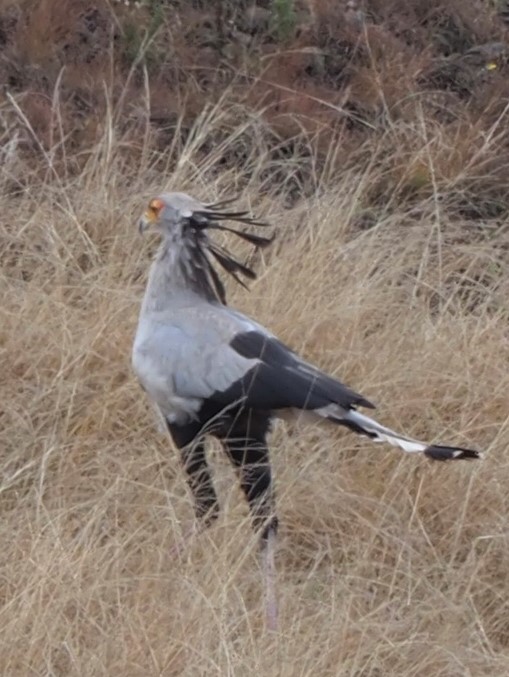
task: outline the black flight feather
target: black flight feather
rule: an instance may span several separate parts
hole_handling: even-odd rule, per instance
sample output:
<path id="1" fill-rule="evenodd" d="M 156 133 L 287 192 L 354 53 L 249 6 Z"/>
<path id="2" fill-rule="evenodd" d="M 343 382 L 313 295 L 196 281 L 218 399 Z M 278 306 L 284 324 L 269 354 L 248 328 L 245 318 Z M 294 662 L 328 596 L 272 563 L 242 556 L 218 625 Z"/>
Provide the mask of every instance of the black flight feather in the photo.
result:
<path id="1" fill-rule="evenodd" d="M 230 342 L 230 347 L 244 357 L 258 362 L 226 390 L 214 393 L 210 398 L 225 404 L 240 400 L 244 402 L 246 407 L 267 411 L 292 408 L 307 410 L 316 410 L 336 404 L 346 412 L 359 406 L 374 408 L 373 404 L 347 386 L 300 359 L 290 348 L 275 338 L 254 330 L 236 334 Z"/>

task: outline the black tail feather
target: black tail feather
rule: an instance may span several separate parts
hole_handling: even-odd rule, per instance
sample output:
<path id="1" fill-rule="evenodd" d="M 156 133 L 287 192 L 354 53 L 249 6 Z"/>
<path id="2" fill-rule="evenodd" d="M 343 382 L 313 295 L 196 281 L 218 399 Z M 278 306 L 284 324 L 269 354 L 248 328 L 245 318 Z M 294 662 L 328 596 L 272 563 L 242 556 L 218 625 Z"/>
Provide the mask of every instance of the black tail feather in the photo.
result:
<path id="1" fill-rule="evenodd" d="M 481 459 L 482 457 L 481 453 L 477 451 L 463 448 L 433 445 L 429 445 L 424 451 L 425 455 L 434 460 L 442 461 L 453 460 L 476 459 Z"/>

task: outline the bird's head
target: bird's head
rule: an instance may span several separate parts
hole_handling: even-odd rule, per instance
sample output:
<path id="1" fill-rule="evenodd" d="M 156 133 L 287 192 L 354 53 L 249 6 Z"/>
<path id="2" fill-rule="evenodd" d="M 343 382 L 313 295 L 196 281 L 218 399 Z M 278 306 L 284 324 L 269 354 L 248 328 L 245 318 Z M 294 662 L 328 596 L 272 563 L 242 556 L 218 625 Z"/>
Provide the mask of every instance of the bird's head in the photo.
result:
<path id="1" fill-rule="evenodd" d="M 157 232 L 166 237 L 170 236 L 172 240 L 182 237 L 190 230 L 192 226 L 191 221 L 194 214 L 199 214 L 200 210 L 205 210 L 205 205 L 186 194 L 182 193 L 164 193 L 151 199 L 138 224 L 140 233 L 150 230 Z"/>
<path id="2" fill-rule="evenodd" d="M 150 229 L 151 228 L 156 229 L 165 206 L 164 201 L 160 198 L 153 198 L 149 203 L 145 211 L 139 220 L 138 223 L 139 230 L 141 234 Z"/>
<path id="3" fill-rule="evenodd" d="M 224 290 L 212 266 L 212 260 L 219 264 L 224 270 L 243 285 L 241 277 L 255 279 L 255 274 L 251 269 L 236 259 L 228 250 L 208 236 L 210 230 L 227 231 L 252 244 L 257 248 L 267 246 L 274 239 L 260 236 L 250 232 L 237 230 L 222 224 L 229 220 L 247 225 L 262 226 L 268 225 L 249 216 L 247 211 L 228 211 L 225 207 L 231 203 L 231 199 L 210 204 L 204 203 L 184 193 L 162 193 L 151 200 L 139 221 L 139 229 L 141 233 L 150 230 L 159 233 L 170 247 L 198 269 L 208 270 L 219 298 L 224 301 Z"/>

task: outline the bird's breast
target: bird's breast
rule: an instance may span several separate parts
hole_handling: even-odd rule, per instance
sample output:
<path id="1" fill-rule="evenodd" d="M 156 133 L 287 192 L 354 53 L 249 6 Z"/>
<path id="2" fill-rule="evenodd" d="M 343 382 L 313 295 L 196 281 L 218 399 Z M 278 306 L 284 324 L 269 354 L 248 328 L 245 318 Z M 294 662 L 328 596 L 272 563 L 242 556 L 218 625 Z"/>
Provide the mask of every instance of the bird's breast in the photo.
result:
<path id="1" fill-rule="evenodd" d="M 132 367 L 143 388 L 159 409 L 166 420 L 170 423 L 184 423 L 194 418 L 201 405 L 201 400 L 193 398 L 179 396 L 175 390 L 175 384 L 169 360 L 163 366 L 157 358 L 157 354 L 151 348 L 149 341 L 145 341 L 138 335 L 134 343 L 132 353 Z"/>

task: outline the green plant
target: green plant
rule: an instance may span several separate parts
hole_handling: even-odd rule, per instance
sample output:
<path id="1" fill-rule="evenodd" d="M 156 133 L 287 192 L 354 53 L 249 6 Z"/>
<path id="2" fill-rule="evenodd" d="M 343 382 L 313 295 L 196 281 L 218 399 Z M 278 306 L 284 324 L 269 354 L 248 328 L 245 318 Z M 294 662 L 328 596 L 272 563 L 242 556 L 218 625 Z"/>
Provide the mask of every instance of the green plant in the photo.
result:
<path id="1" fill-rule="evenodd" d="M 291 38 L 293 35 L 296 23 L 296 15 L 293 0 L 273 0 L 272 6 L 273 16 L 273 21 L 274 29 L 280 41 L 285 41 Z"/>
<path id="2" fill-rule="evenodd" d="M 147 14 L 141 14 L 136 11 L 125 23 L 123 27 L 122 46 L 123 53 L 129 64 L 142 59 L 149 66 L 157 62 L 157 43 L 155 39 L 157 32 L 164 23 L 164 8 L 161 0 L 149 0 L 144 6 Z"/>

